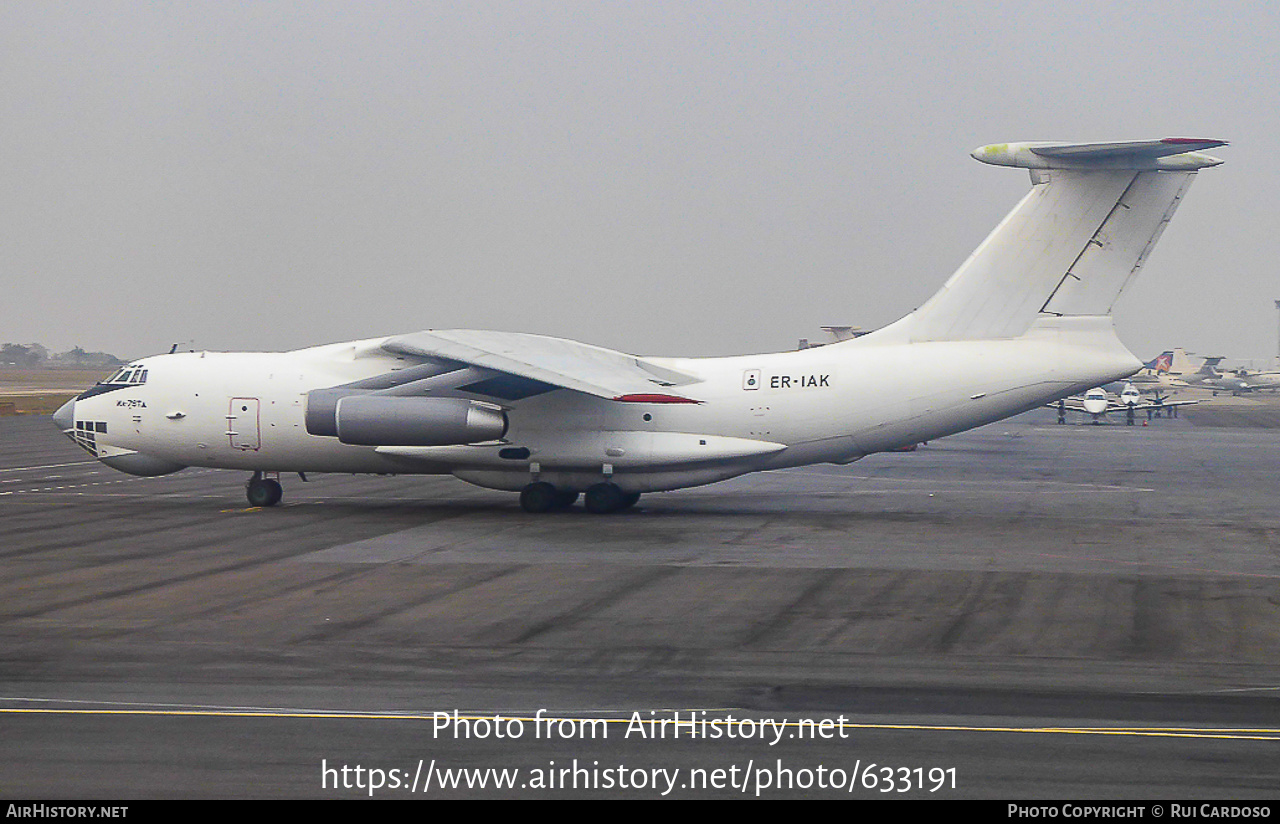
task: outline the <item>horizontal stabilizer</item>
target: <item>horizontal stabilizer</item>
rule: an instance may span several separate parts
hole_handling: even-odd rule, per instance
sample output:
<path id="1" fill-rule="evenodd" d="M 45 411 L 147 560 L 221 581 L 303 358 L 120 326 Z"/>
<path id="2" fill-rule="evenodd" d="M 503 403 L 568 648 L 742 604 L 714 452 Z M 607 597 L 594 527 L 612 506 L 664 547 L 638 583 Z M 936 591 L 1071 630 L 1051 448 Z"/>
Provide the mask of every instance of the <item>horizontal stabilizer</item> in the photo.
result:
<path id="1" fill-rule="evenodd" d="M 1226 141 L 1194 138 L 1166 138 L 1157 140 L 1085 143 L 1025 142 L 993 144 L 977 148 L 970 155 L 981 162 L 997 165 L 1033 169 L 1109 169 L 1191 171 L 1220 164 L 1220 159 L 1204 154 L 1203 150 L 1226 145 Z"/>

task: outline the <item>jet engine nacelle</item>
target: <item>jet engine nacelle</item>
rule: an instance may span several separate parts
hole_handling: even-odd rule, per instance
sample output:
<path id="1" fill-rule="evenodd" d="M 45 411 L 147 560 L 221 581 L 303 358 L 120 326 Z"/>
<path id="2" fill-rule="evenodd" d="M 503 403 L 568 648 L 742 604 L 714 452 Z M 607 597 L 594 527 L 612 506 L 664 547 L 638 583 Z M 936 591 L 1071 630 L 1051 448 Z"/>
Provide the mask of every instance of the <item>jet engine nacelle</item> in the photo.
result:
<path id="1" fill-rule="evenodd" d="M 499 439 L 506 433 L 507 421 L 504 411 L 461 398 L 375 396 L 371 395 L 354 395 L 340 399 L 336 409 L 336 427 L 339 440 L 346 444 L 370 446 L 436 446 L 475 443 Z"/>

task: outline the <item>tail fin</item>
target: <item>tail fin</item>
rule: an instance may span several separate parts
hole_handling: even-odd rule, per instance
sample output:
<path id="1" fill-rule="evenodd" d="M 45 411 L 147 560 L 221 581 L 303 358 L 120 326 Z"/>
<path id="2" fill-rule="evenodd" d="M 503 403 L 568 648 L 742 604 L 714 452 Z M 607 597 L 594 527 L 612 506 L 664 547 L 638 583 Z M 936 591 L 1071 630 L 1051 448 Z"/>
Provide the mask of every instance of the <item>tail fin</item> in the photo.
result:
<path id="1" fill-rule="evenodd" d="M 1223 360 L 1225 356 L 1206 357 L 1198 373 L 1200 374 L 1217 375 L 1217 365 Z"/>
<path id="2" fill-rule="evenodd" d="M 983 162 L 1031 169 L 1032 189 L 928 302 L 901 322 L 912 340 L 957 340 L 1020 337 L 1040 315 L 1107 315 L 1127 284 L 1144 263 L 1198 170 L 1222 162 L 1193 150 L 1223 145 L 1222 141 L 1171 138 L 1159 141 L 1095 144 L 1002 143 L 977 149 L 972 156 Z"/>
<path id="3" fill-rule="evenodd" d="M 1144 368 L 1160 373 L 1167 373 L 1172 369 L 1173 350 L 1167 350 L 1148 362 L 1144 364 Z"/>
<path id="4" fill-rule="evenodd" d="M 1193 374 L 1197 372 L 1199 368 L 1191 359 L 1183 348 L 1179 347 L 1175 347 L 1172 351 L 1170 366 L 1170 373 L 1176 375 L 1184 376 Z"/>

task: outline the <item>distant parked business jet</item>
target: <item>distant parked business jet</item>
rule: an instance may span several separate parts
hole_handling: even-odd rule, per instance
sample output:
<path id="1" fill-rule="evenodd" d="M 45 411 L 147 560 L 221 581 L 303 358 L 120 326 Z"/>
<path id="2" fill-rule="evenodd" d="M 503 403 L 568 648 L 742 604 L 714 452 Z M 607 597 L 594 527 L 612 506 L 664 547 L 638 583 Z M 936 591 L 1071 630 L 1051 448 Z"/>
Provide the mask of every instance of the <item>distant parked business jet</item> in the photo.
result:
<path id="1" fill-rule="evenodd" d="M 108 466 L 136 475 L 160 475 L 194 465 L 250 471 L 246 495 L 254 506 L 273 506 L 282 500 L 281 472 L 449 474 L 478 486 L 519 492 L 524 510 L 541 512 L 569 507 L 584 492 L 586 509 L 601 514 L 629 508 L 646 492 L 707 484 L 755 471 L 827 462 L 839 464 L 980 426 L 1132 374 L 1143 365 L 1116 338 L 1110 314 L 1116 299 L 1142 266 L 1199 169 L 1222 162 L 1201 152 L 1223 141 L 1170 138 L 1150 141 L 1081 144 L 1030 142 L 982 146 L 971 155 L 984 163 L 1030 169 L 1032 189 L 931 299 L 896 323 L 855 339 L 794 352 L 705 359 L 640 357 L 559 338 L 497 331 L 435 330 L 278 353 L 177 353 L 139 359 L 59 409 L 53 419 L 71 438 Z"/>
<path id="2" fill-rule="evenodd" d="M 1157 415 L 1166 410 L 1172 411 L 1181 406 L 1196 404 L 1200 400 L 1184 400 L 1172 401 L 1158 394 L 1153 400 L 1143 400 L 1140 391 L 1130 382 L 1126 382 L 1114 401 L 1104 387 L 1094 387 L 1082 395 L 1062 399 L 1047 406 L 1058 409 L 1058 424 L 1065 424 L 1067 410 L 1091 414 L 1093 424 L 1099 424 L 1108 412 L 1125 412 L 1127 425 L 1134 425 L 1135 413 L 1142 411 L 1148 412 L 1148 419 L 1154 411 Z"/>

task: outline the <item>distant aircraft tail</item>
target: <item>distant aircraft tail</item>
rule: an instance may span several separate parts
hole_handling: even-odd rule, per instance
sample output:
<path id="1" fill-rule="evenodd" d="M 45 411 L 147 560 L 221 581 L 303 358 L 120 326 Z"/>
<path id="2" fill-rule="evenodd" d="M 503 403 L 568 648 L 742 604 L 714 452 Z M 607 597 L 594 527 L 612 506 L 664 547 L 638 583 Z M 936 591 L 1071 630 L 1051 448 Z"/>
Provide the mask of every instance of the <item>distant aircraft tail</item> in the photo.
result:
<path id="1" fill-rule="evenodd" d="M 1171 357 L 1169 371 L 1171 375 L 1182 376 L 1186 376 L 1194 374 L 1200 369 L 1191 359 L 1183 348 L 1179 347 L 1175 347 L 1171 352 Z"/>
<path id="2" fill-rule="evenodd" d="M 1160 374 L 1168 373 L 1172 367 L 1173 351 L 1167 350 L 1143 365 L 1146 368 Z"/>
<path id="3" fill-rule="evenodd" d="M 972 153 L 981 162 L 1031 169 L 1032 188 L 940 290 L 918 310 L 882 332 L 907 335 L 911 341 L 972 340 L 1020 337 L 1042 316 L 1108 316 L 1117 298 L 1143 265 L 1199 169 L 1222 162 L 1198 151 L 1226 144 L 1222 141 L 1170 138 L 1165 140 L 1096 144 L 1013 143 L 985 146 Z"/>
<path id="4" fill-rule="evenodd" d="M 1217 375 L 1217 366 L 1224 358 L 1224 356 L 1211 357 L 1206 358 L 1204 363 L 1199 369 L 1197 374 L 1212 375 Z"/>

